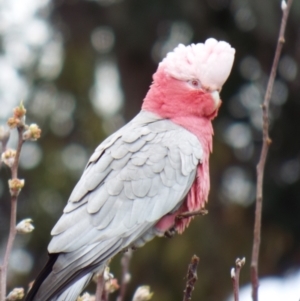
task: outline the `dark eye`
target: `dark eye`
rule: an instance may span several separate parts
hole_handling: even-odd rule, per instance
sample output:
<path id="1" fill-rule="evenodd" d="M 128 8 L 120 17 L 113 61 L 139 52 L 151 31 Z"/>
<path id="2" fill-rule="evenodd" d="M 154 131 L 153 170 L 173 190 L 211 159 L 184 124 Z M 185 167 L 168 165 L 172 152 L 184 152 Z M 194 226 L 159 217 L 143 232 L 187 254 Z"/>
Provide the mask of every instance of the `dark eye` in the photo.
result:
<path id="1" fill-rule="evenodd" d="M 201 86 L 200 81 L 196 79 L 191 79 L 193 80 L 189 80 L 188 82 L 192 87 L 197 88 L 201 88 Z"/>

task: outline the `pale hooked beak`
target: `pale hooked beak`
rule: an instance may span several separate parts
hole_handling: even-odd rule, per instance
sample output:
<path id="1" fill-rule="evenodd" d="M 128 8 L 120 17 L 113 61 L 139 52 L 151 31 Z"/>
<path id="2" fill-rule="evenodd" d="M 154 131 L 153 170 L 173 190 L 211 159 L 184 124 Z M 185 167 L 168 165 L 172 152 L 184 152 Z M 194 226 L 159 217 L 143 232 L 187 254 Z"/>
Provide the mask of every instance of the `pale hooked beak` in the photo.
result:
<path id="1" fill-rule="evenodd" d="M 211 95 L 214 101 L 215 107 L 216 108 L 218 108 L 220 105 L 221 100 L 220 99 L 219 92 L 215 90 L 216 91 L 211 92 Z"/>

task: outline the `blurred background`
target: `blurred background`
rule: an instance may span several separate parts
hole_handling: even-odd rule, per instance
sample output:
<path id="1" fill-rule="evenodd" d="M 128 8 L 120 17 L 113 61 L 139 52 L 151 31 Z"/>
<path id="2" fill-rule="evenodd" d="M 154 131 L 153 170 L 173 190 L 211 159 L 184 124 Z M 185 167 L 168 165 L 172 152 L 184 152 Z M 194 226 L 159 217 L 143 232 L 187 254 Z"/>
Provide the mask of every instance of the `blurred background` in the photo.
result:
<path id="1" fill-rule="evenodd" d="M 201 42 L 210 37 L 227 41 L 236 49 L 236 60 L 231 74 L 222 91 L 223 104 L 214 125 L 214 150 L 210 160 L 211 176 L 211 191 L 207 208 L 209 212 L 208 216 L 196 218 L 184 234 L 170 239 L 156 239 L 134 253 L 130 268 L 132 279 L 128 287 L 127 299 L 129 301 L 137 285 L 148 284 L 154 292 L 153 300 L 175 301 L 182 299 L 187 266 L 193 253 L 200 257 L 199 278 L 192 300 L 222 301 L 232 292 L 230 270 L 236 258 L 245 256 L 247 263 L 241 274 L 241 283 L 248 283 L 253 233 L 256 168 L 261 148 L 261 105 L 273 58 L 281 17 L 280 1 L 236 0 L 33 0 L 0 0 L 0 124 L 5 124 L 14 107 L 23 99 L 28 110 L 27 123 L 37 123 L 42 129 L 42 138 L 37 142 L 26 142 L 22 150 L 20 177 L 25 179 L 26 185 L 19 198 L 18 221 L 31 216 L 37 229 L 32 234 L 17 237 L 10 262 L 9 289 L 18 286 L 27 287 L 47 260 L 46 248 L 50 238 L 50 231 L 59 217 L 71 191 L 80 176 L 91 153 L 104 138 L 130 120 L 139 110 L 159 61 L 179 43 L 187 44 Z M 287 27 L 286 38 L 271 101 L 270 135 L 273 141 L 268 157 L 265 174 L 262 239 L 259 269 L 261 276 L 282 276 L 300 270 L 300 77 L 299 72 L 300 50 L 300 1 L 294 1 Z M 2 166 L 0 173 L 0 250 L 2 256 L 7 238 L 10 208 L 7 181 L 10 176 L 9 168 Z M 117 278 L 120 274 L 120 258 L 116 257 L 111 266 L 111 271 Z M 9 146 L 15 147 L 16 137 L 12 135 Z M 94 287 L 88 288 L 92 294 Z"/>

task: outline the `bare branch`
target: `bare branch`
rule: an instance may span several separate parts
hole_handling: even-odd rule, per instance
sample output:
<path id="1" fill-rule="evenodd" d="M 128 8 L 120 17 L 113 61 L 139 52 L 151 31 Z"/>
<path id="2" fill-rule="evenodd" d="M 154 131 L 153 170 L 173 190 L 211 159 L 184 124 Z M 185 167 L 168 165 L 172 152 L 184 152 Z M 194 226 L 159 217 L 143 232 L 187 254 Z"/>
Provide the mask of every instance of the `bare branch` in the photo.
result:
<path id="1" fill-rule="evenodd" d="M 17 231 L 16 230 L 16 225 L 17 203 L 18 193 L 14 192 L 11 188 L 11 208 L 10 223 L 10 227 L 7 245 L 2 264 L 0 267 L 0 300 L 5 300 L 6 294 L 7 272 L 8 264 L 13 245 Z M 18 144 L 15 157 L 14 162 L 11 168 L 11 173 L 12 177 L 11 180 L 17 180 L 18 174 L 19 159 L 23 142 L 22 134 L 24 129 L 23 127 L 18 127 Z"/>
<path id="2" fill-rule="evenodd" d="M 98 276 L 97 281 L 96 288 L 95 301 L 102 301 L 102 294 L 103 296 L 105 282 L 103 274 Z"/>
<path id="3" fill-rule="evenodd" d="M 116 278 L 114 278 L 113 274 L 110 273 L 110 270 L 108 266 L 106 266 L 105 269 L 94 275 L 93 279 L 96 283 L 96 290 L 95 299 L 92 300 L 99 301 L 108 301 L 109 297 L 109 295 L 113 293 L 120 288 L 120 287 Z"/>
<path id="4" fill-rule="evenodd" d="M 198 257 L 195 255 L 194 254 L 188 267 L 186 286 L 186 287 L 184 291 L 184 296 L 183 301 L 189 301 L 191 300 L 191 296 L 194 289 L 195 283 L 198 278 L 197 275 L 197 269 L 199 261 L 199 257 Z"/>
<path id="5" fill-rule="evenodd" d="M 239 281 L 240 271 L 243 266 L 244 266 L 245 262 L 245 257 L 241 259 L 239 258 L 237 258 L 235 264 L 235 268 L 232 268 L 231 272 L 231 276 L 233 284 L 234 301 L 239 301 Z"/>
<path id="6" fill-rule="evenodd" d="M 118 295 L 117 301 L 124 301 L 127 287 L 128 282 L 130 281 L 129 266 L 130 261 L 132 257 L 132 249 L 128 249 L 128 251 L 124 253 L 121 260 L 122 270 L 122 278 L 121 283 L 119 297 Z"/>
<path id="7" fill-rule="evenodd" d="M 285 41 L 284 36 L 287 21 L 289 13 L 293 0 L 288 0 L 287 6 L 284 1 L 282 8 L 283 14 L 281 22 L 279 37 L 277 43 L 276 51 L 270 75 L 264 100 L 262 105 L 263 117 L 263 143 L 259 162 L 257 166 L 257 182 L 256 205 L 255 217 L 254 232 L 253 246 L 251 264 L 252 297 L 253 301 L 258 301 L 258 287 L 259 283 L 258 276 L 258 264 L 259 254 L 261 235 L 261 224 L 262 206 L 263 196 L 262 198 L 264 169 L 269 147 L 271 143 L 271 140 L 269 136 L 269 105 L 272 92 L 278 64 L 282 48 Z"/>

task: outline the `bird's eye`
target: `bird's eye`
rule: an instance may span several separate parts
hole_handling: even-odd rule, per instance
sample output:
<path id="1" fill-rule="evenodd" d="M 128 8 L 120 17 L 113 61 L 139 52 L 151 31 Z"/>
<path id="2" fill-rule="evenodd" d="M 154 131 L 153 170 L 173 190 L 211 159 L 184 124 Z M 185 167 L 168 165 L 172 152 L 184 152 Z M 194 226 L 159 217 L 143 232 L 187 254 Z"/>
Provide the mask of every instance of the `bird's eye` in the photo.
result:
<path id="1" fill-rule="evenodd" d="M 197 88 L 201 88 L 201 86 L 200 81 L 196 79 L 191 79 L 193 80 L 189 80 L 188 82 L 192 87 Z"/>

